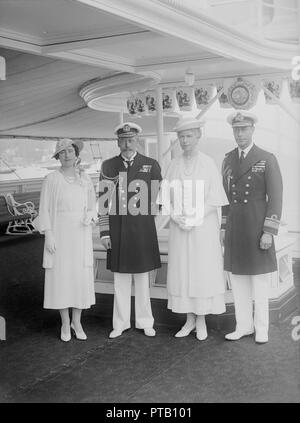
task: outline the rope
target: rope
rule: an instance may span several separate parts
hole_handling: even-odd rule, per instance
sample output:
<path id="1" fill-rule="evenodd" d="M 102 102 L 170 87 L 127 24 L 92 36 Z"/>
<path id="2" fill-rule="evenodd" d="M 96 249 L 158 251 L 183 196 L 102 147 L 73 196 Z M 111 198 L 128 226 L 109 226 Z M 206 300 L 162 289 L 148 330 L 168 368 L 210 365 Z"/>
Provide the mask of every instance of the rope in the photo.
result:
<path id="1" fill-rule="evenodd" d="M 2 156 L 0 156 L 0 159 L 9 169 L 13 173 L 17 176 L 17 178 L 21 180 L 22 179 L 17 173 L 14 168 L 13 168 L 4 160 Z"/>
<path id="2" fill-rule="evenodd" d="M 110 177 L 104 174 L 102 168 L 102 167 L 101 165 L 100 172 L 100 176 L 102 176 L 104 180 L 109 180 L 117 183 L 119 179 L 119 175 L 118 175 L 114 177 Z"/>

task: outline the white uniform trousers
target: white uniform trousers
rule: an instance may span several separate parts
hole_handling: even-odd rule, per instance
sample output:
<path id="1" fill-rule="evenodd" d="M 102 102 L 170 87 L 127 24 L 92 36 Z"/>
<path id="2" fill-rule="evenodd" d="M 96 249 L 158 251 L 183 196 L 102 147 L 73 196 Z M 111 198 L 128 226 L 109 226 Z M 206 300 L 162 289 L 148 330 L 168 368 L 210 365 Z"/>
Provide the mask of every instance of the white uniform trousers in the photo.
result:
<path id="1" fill-rule="evenodd" d="M 250 332 L 254 330 L 262 334 L 268 334 L 269 322 L 269 301 L 268 297 L 270 282 L 270 273 L 257 275 L 237 275 L 230 273 L 230 278 L 234 300 L 235 307 L 236 327 L 236 331 L 246 332 Z M 254 319 L 253 316 L 253 299 L 254 301 Z"/>
<path id="2" fill-rule="evenodd" d="M 131 294 L 132 274 L 119 273 L 115 272 L 114 275 L 114 296 L 113 319 L 113 329 L 123 331 L 130 328 Z M 152 328 L 154 323 L 151 307 L 149 285 L 149 272 L 144 273 L 139 273 L 133 274 L 135 289 L 135 326 L 139 329 Z"/>

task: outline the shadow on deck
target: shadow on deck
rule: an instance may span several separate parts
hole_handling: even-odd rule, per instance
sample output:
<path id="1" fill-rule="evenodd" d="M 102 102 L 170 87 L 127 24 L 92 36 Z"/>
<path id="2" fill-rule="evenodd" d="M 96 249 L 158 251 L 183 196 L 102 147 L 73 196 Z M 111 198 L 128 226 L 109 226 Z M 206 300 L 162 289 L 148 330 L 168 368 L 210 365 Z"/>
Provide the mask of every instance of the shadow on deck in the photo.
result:
<path id="1" fill-rule="evenodd" d="M 183 317 L 164 310 L 170 318 L 165 320 L 160 318 L 162 300 L 151 300 L 156 323 L 157 337 L 147 338 L 142 331 L 133 328 L 114 340 L 107 338 L 111 329 L 112 295 L 97 294 L 97 304 L 83 314 L 83 324 L 89 339 L 85 342 L 73 340 L 67 344 L 59 341 L 59 314 L 55 311 L 42 309 L 43 279 L 31 274 L 27 283 L 18 284 L 16 279 L 14 284 L 1 293 L 9 294 L 1 304 L 0 312 L 7 320 L 7 341 L 0 341 L 0 403 L 33 402 L 50 402 L 149 403 L 273 402 L 300 402 L 300 342 L 293 341 L 291 334 L 293 327 L 290 316 L 280 323 L 270 325 L 270 342 L 262 345 L 255 344 L 253 337 L 246 337 L 237 342 L 224 341 L 224 334 L 233 328 L 232 321 L 227 326 L 216 324 L 215 319 L 208 319 L 209 336 L 206 341 L 198 341 L 193 334 L 185 338 L 178 339 L 173 336 L 182 323 Z M 295 285 L 300 292 L 300 262 L 294 262 Z M 300 302 L 298 310 L 295 314 L 300 314 Z"/>

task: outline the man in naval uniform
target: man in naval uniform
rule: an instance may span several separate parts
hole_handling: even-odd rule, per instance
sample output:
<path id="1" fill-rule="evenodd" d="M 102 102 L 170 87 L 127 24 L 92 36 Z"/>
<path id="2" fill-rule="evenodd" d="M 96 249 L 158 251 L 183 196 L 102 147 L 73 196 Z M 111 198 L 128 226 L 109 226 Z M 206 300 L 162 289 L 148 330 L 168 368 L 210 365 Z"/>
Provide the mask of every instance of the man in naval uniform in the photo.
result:
<path id="1" fill-rule="evenodd" d="M 237 340 L 244 336 L 249 335 L 255 332 L 255 341 L 260 344 L 268 341 L 269 314 L 268 293 L 270 281 L 270 273 L 277 270 L 274 242 L 273 238 L 278 232 L 282 209 L 282 177 L 276 157 L 272 154 L 258 147 L 253 143 L 252 139 L 257 119 L 254 115 L 247 112 L 235 112 L 228 117 L 228 122 L 232 125 L 234 137 L 238 147 L 226 154 L 222 167 L 223 183 L 230 205 L 222 207 L 222 215 L 221 238 L 224 243 L 224 269 L 229 272 L 235 307 L 236 327 L 235 331 L 224 336 L 228 340 Z M 254 301 L 254 320 L 253 317 L 253 299 Z"/>
<path id="2" fill-rule="evenodd" d="M 161 264 L 155 222 L 156 200 L 162 175 L 158 162 L 137 152 L 138 136 L 142 130 L 137 124 L 128 122 L 117 126 L 114 131 L 118 138 L 118 144 L 121 154 L 103 162 L 101 170 L 99 195 L 100 235 L 101 241 L 107 251 L 107 268 L 114 272 L 114 295 L 113 318 L 113 330 L 108 337 L 113 338 L 120 336 L 122 332 L 130 327 L 131 291 L 132 275 L 135 283 L 135 324 L 137 328 L 143 329 L 146 336 L 155 336 L 153 325 L 154 321 L 151 308 L 149 288 L 149 271 L 159 268 Z M 105 183 L 112 186 L 107 202 L 100 203 L 110 189 L 105 190 Z"/>

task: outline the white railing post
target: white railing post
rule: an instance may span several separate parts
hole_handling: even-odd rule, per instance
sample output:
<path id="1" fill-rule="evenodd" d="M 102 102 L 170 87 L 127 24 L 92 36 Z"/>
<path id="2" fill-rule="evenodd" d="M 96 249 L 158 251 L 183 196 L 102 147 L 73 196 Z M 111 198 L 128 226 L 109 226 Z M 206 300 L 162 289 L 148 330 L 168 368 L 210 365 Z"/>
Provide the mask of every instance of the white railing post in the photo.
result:
<path id="1" fill-rule="evenodd" d="M 164 132 L 163 117 L 162 96 L 162 87 L 158 85 L 156 88 L 156 121 L 157 143 L 158 157 L 158 161 L 162 166 L 164 147 Z"/>

